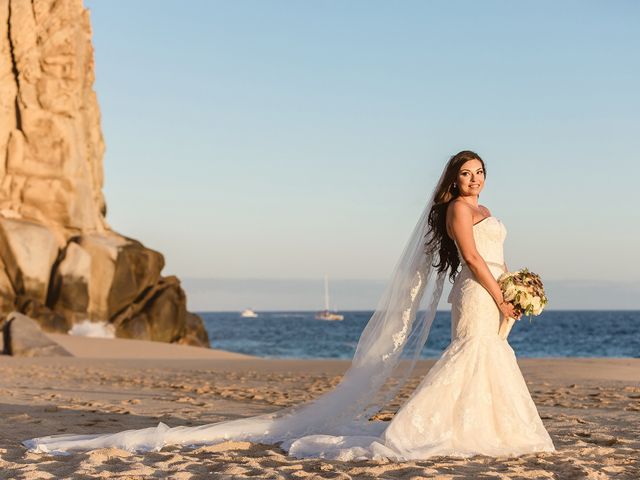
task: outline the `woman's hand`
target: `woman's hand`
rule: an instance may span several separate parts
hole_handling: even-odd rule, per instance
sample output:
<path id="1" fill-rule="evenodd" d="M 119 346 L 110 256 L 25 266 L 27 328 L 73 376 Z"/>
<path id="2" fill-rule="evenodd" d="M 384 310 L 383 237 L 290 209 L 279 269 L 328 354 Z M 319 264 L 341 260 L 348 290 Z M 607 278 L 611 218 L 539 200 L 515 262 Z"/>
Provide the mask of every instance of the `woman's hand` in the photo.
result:
<path id="1" fill-rule="evenodd" d="M 509 302 L 504 301 L 498 306 L 502 314 L 507 318 L 513 318 L 519 320 L 523 313 L 517 309 L 513 304 Z"/>

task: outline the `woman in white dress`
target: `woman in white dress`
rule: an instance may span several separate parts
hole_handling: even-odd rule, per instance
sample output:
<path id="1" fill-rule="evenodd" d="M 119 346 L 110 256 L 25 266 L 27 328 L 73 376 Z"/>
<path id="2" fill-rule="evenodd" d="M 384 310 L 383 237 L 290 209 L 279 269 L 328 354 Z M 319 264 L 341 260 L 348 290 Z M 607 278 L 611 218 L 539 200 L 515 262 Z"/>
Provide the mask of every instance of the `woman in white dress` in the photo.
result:
<path id="1" fill-rule="evenodd" d="M 506 268 L 502 251 L 507 228 L 484 207 L 478 204 L 478 196 L 484 185 L 486 171 L 484 161 L 474 152 L 462 151 L 450 158 L 395 268 L 390 281 L 374 313 L 362 333 L 350 367 L 334 389 L 309 402 L 259 416 L 193 427 L 170 427 L 161 423 L 156 427 L 108 434 L 86 435 L 57 435 L 26 440 L 23 444 L 33 451 L 56 453 L 110 447 L 141 451 L 161 449 L 165 445 L 193 445 L 210 444 L 232 439 L 278 444 L 291 455 L 342 460 L 388 458 L 398 461 L 422 459 L 437 455 L 467 457 L 479 454 L 497 457 L 555 451 L 554 445 L 539 416 L 508 341 L 498 335 L 499 324 L 502 317 L 515 317 L 513 305 L 504 301 L 496 279 Z M 454 281 L 448 300 L 452 305 L 452 342 L 389 423 L 373 417 L 392 400 L 409 375 L 427 339 L 447 274 Z"/>
<path id="2" fill-rule="evenodd" d="M 440 244 L 442 258 L 449 262 L 451 272 L 455 272 L 460 261 L 463 267 L 456 276 L 448 301 L 452 304 L 452 342 L 395 416 L 383 436 L 384 443 L 416 459 L 437 455 L 469 456 L 479 454 L 494 456 L 515 455 L 539 451 L 555 451 L 554 446 L 542 423 L 517 364 L 514 352 L 507 341 L 498 336 L 501 315 L 516 318 L 513 305 L 504 301 L 496 278 L 507 269 L 502 248 L 507 228 L 485 207 L 478 204 L 478 196 L 484 185 L 485 169 L 483 161 L 478 156 L 462 154 L 457 176 L 450 189 L 451 201 L 446 201 L 449 191 L 443 195 L 442 210 L 434 209 L 433 222 L 446 230 L 446 237 Z"/>

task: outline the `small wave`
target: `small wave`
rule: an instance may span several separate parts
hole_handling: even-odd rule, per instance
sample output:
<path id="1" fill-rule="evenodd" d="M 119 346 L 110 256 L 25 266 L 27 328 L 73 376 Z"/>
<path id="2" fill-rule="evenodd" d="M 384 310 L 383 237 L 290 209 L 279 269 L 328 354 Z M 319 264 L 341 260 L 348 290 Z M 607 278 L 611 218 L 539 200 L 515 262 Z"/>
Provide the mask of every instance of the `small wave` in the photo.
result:
<path id="1" fill-rule="evenodd" d="M 89 320 L 84 320 L 84 321 L 74 324 L 72 328 L 67 333 L 71 335 L 87 337 L 100 338 L 115 338 L 115 331 L 114 326 L 106 322 L 93 322 Z"/>

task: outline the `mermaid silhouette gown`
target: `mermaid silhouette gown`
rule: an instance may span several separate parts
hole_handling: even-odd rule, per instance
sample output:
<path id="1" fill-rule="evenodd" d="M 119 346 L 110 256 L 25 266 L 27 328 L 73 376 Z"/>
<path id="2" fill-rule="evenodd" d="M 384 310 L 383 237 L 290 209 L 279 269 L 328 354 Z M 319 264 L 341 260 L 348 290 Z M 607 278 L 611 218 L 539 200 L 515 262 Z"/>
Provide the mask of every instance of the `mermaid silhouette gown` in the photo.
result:
<path id="1" fill-rule="evenodd" d="M 496 457 L 555 451 L 554 445 L 540 418 L 517 363 L 514 352 L 509 343 L 498 335 L 500 312 L 490 294 L 475 279 L 467 265 L 463 264 L 447 300 L 452 304 L 452 341 L 390 422 L 370 422 L 370 428 L 364 435 L 335 435 L 313 434 L 287 439 L 280 446 L 293 456 L 348 460 L 374 459 L 384 457 L 399 461 L 421 459 L 438 455 L 465 457 L 481 454 Z M 214 443 L 230 439 L 267 439 L 272 425 L 268 419 L 255 417 L 210 425 L 170 428 L 162 423 L 157 427 L 105 435 L 58 435 L 27 440 L 23 444 L 34 451 L 58 453 L 115 446 L 132 450 L 156 450 L 167 444 L 187 444 Z M 504 270 L 503 245 L 507 230 L 497 217 L 489 216 L 473 226 L 473 233 L 477 249 L 496 279 Z M 270 436 L 277 439 L 281 434 L 275 430 Z"/>
<path id="2" fill-rule="evenodd" d="M 501 313 L 489 293 L 475 278 L 465 263 L 455 280 L 447 301 L 452 304 L 451 342 L 378 438 L 314 435 L 295 440 L 288 453 L 302 457 L 320 457 L 346 460 L 385 457 L 403 460 L 422 459 L 438 455 L 468 457 L 478 454 L 493 456 L 516 456 L 527 453 L 556 451 L 553 443 L 541 420 L 517 363 L 515 354 L 509 343 L 498 335 Z M 490 216 L 475 224 L 472 229 L 477 249 L 496 279 L 504 271 L 503 243 L 506 236 L 506 227 L 496 217 Z"/>

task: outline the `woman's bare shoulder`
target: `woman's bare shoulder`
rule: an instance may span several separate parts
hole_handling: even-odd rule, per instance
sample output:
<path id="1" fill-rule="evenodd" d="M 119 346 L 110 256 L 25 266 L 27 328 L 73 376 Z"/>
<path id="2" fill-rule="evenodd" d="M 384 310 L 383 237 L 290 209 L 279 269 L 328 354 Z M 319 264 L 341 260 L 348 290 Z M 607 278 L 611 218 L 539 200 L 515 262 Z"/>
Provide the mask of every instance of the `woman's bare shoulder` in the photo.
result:
<path id="1" fill-rule="evenodd" d="M 448 212 L 450 211 L 455 214 L 460 214 L 458 213 L 463 212 L 470 211 L 470 207 L 463 201 L 456 198 L 451 201 L 448 206 L 447 210 Z"/>
<path id="2" fill-rule="evenodd" d="M 473 213 L 471 207 L 463 201 L 455 199 L 450 202 L 447 208 L 447 223 L 460 221 L 461 218 L 463 222 L 467 221 L 472 223 L 473 217 Z"/>
<path id="3" fill-rule="evenodd" d="M 490 211 L 487 207 L 483 205 L 479 205 L 479 206 L 484 212 L 487 216 L 491 216 L 492 215 Z"/>

